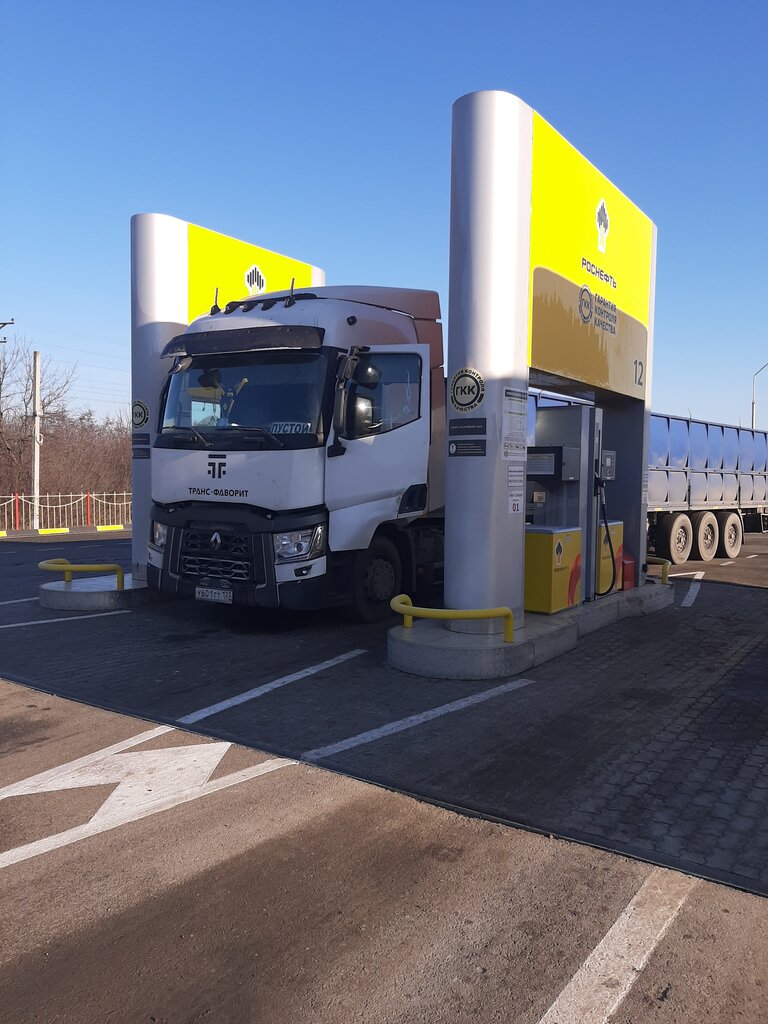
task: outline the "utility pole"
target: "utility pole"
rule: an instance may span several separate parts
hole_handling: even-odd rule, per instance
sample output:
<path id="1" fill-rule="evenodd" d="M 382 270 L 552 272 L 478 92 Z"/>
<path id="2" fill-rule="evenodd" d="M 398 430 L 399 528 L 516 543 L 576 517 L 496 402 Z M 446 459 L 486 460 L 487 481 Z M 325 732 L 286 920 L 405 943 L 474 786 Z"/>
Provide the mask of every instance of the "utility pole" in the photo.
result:
<path id="1" fill-rule="evenodd" d="M 41 369 L 40 352 L 36 351 L 33 354 L 33 529 L 38 530 L 40 526 L 40 448 L 42 441 L 40 428 L 41 416 Z"/>
<path id="2" fill-rule="evenodd" d="M 765 363 L 753 376 L 752 391 L 751 422 L 752 430 L 756 429 L 756 412 L 755 389 L 756 378 L 762 371 L 768 367 L 768 363 Z"/>

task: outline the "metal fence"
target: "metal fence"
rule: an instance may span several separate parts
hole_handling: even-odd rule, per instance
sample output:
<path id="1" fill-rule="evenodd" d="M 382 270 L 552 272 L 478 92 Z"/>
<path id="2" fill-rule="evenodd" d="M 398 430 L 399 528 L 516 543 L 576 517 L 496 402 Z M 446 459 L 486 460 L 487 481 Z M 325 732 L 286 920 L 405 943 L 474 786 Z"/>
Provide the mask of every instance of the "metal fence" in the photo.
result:
<path id="1" fill-rule="evenodd" d="M 131 525 L 131 492 L 96 493 L 86 492 L 78 494 L 51 494 L 39 495 L 39 529 Z M 0 531 L 8 532 L 34 529 L 34 499 L 30 494 L 0 495 Z"/>

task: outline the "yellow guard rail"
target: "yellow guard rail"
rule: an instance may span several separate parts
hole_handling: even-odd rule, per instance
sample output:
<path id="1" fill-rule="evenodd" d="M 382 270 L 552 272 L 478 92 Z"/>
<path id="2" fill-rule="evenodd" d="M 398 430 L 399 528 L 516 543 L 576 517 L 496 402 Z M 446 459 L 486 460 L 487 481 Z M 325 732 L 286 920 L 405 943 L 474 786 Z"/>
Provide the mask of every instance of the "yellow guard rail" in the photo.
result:
<path id="1" fill-rule="evenodd" d="M 394 612 L 403 615 L 403 623 L 405 628 L 413 628 L 413 617 L 428 618 L 444 620 L 454 620 L 458 619 L 471 620 L 494 618 L 504 618 L 504 643 L 510 643 L 514 642 L 514 619 L 512 611 L 507 607 L 474 610 L 440 609 L 414 607 L 409 596 L 404 594 L 395 597 L 390 601 L 390 606 Z"/>
<path id="2" fill-rule="evenodd" d="M 78 572 L 110 572 L 116 574 L 117 590 L 121 592 L 124 588 L 124 570 L 118 564 L 72 564 L 65 558 L 43 560 L 38 565 L 39 570 L 64 573 L 65 582 L 72 583 L 72 574 Z"/>
<path id="3" fill-rule="evenodd" d="M 669 576 L 669 570 L 672 564 L 669 560 L 654 556 L 647 555 L 645 563 L 655 565 L 661 565 L 662 567 L 661 579 L 663 584 L 668 584 Z"/>

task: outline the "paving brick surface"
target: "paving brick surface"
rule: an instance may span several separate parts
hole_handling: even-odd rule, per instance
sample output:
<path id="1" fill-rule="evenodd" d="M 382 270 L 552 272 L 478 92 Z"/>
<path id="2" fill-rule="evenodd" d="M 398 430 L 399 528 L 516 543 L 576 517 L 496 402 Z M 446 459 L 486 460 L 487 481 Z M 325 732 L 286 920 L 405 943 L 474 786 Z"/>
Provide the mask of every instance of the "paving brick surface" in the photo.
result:
<path id="1" fill-rule="evenodd" d="M 625 620 L 582 639 L 577 649 L 528 673 L 534 684 L 337 755 L 326 766 L 431 800 L 682 869 L 768 895 L 768 588 L 704 582 L 692 607 L 680 607 L 691 580 L 677 581 L 676 607 L 649 617 Z M 336 613 L 302 616 L 263 615 L 185 602 L 132 611 L 130 615 L 0 631 L 0 674 L 63 695 L 166 722 L 268 681 L 358 647 L 368 652 L 359 658 L 202 721 L 200 731 L 292 757 L 493 687 L 494 683 L 421 679 L 396 672 L 384 662 L 386 625 L 352 626 Z M 32 588 L 29 566 L 39 552 L 3 558 L 0 598 L 25 597 Z M 0 623 L 57 616 L 31 604 L 0 607 Z"/>

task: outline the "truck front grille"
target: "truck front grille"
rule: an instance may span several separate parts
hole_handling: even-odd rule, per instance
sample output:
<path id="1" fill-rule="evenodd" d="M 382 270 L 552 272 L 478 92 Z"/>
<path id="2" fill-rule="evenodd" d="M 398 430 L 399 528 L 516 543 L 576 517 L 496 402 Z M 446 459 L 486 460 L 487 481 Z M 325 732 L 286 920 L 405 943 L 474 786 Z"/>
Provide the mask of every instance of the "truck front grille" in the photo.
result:
<path id="1" fill-rule="evenodd" d="M 239 531 L 231 532 L 213 527 L 202 529 L 183 529 L 182 534 L 178 566 L 180 576 L 189 578 L 212 577 L 234 581 L 261 583 L 265 582 L 262 537 Z"/>

